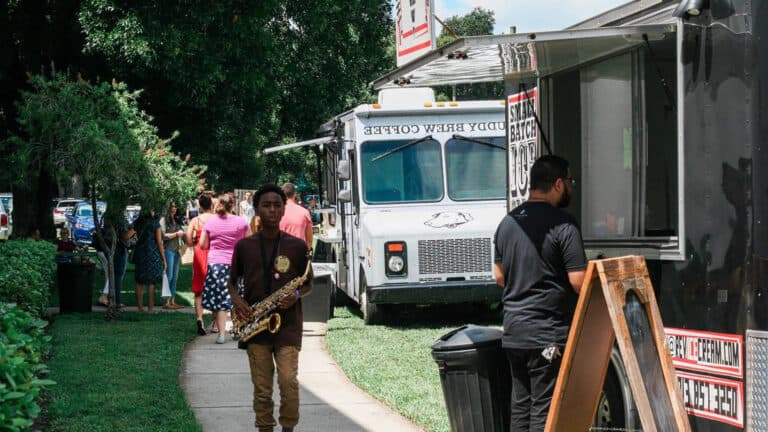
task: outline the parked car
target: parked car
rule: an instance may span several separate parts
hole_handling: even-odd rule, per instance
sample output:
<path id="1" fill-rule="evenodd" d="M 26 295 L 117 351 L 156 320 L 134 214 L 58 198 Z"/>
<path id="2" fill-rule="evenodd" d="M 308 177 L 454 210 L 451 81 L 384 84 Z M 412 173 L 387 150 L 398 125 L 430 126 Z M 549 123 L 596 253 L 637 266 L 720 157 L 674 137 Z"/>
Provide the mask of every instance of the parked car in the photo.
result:
<path id="1" fill-rule="evenodd" d="M 0 200 L 0 240 L 7 240 L 10 235 L 10 216 L 6 211 L 2 200 Z"/>
<path id="2" fill-rule="evenodd" d="M 53 218 L 55 227 L 63 227 L 67 222 L 67 218 L 66 213 L 69 211 L 73 211 L 76 205 L 83 200 L 75 198 L 58 198 L 54 200 Z"/>
<path id="3" fill-rule="evenodd" d="M 13 225 L 13 193 L 0 193 L 0 201 L 5 209 L 8 215 L 9 219 L 9 225 Z"/>
<path id="4" fill-rule="evenodd" d="M 125 212 L 126 222 L 129 224 L 133 224 L 140 214 L 141 206 L 137 205 L 129 205 L 128 207 L 127 205 Z"/>
<path id="5" fill-rule="evenodd" d="M 82 246 L 88 246 L 92 243 L 93 231 L 95 226 L 93 216 L 94 216 L 92 204 L 86 201 L 81 201 L 75 206 L 73 211 L 66 213 L 67 223 L 71 228 L 72 232 L 72 237 L 75 243 Z M 107 206 L 105 202 L 99 201 L 97 203 L 98 216 L 101 221 Z"/>

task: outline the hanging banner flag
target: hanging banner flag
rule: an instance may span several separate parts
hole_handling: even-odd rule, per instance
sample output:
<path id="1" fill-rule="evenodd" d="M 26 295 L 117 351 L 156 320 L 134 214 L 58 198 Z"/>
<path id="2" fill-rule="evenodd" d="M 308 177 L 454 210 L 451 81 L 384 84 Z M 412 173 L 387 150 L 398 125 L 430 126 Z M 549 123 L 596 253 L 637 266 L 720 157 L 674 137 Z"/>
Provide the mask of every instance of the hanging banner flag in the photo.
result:
<path id="1" fill-rule="evenodd" d="M 535 113 L 538 109 L 537 100 L 537 87 L 526 91 L 508 96 L 507 101 L 508 155 L 508 209 L 510 210 L 520 205 L 528 198 L 530 185 L 529 180 L 530 169 L 538 156 L 538 131 L 535 117 Z"/>
<path id="2" fill-rule="evenodd" d="M 436 44 L 433 14 L 434 6 L 434 0 L 397 0 L 396 9 L 396 37 L 397 67 L 403 65 L 435 48 Z"/>

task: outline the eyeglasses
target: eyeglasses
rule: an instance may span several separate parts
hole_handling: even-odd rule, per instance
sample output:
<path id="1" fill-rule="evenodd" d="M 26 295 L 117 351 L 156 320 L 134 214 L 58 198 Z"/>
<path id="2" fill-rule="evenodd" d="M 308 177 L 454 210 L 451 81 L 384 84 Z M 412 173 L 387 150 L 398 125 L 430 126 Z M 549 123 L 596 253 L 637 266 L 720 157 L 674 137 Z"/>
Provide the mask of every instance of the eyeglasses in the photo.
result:
<path id="1" fill-rule="evenodd" d="M 575 186 L 576 184 L 576 179 L 572 177 L 566 177 L 563 179 L 569 181 L 572 186 Z"/>

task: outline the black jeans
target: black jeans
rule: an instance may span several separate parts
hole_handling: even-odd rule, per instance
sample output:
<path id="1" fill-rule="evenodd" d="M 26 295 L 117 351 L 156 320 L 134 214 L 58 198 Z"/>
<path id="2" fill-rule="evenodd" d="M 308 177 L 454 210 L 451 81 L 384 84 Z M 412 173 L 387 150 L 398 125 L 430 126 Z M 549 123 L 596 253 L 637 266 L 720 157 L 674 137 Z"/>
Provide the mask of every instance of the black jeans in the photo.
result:
<path id="1" fill-rule="evenodd" d="M 535 432 L 544 431 L 548 413 L 562 358 L 559 354 L 551 362 L 541 355 L 544 348 L 530 349 L 514 349 L 506 348 L 505 350 L 510 367 L 512 380 L 511 389 L 510 432 Z"/>

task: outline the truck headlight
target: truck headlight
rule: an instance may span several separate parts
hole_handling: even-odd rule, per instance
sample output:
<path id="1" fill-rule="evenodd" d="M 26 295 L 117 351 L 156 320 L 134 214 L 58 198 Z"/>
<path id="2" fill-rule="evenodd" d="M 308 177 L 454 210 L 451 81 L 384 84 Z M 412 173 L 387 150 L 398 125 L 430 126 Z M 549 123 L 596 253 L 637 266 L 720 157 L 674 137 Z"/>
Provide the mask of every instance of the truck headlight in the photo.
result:
<path id="1" fill-rule="evenodd" d="M 402 257 L 398 255 L 392 255 L 389 259 L 387 264 L 390 271 L 394 273 L 401 273 L 404 267 L 404 261 Z"/>
<path id="2" fill-rule="evenodd" d="M 407 276 L 407 254 L 406 243 L 402 241 L 397 241 L 393 242 L 387 242 L 384 246 L 386 268 L 385 269 L 385 274 L 390 277 L 402 277 Z"/>

